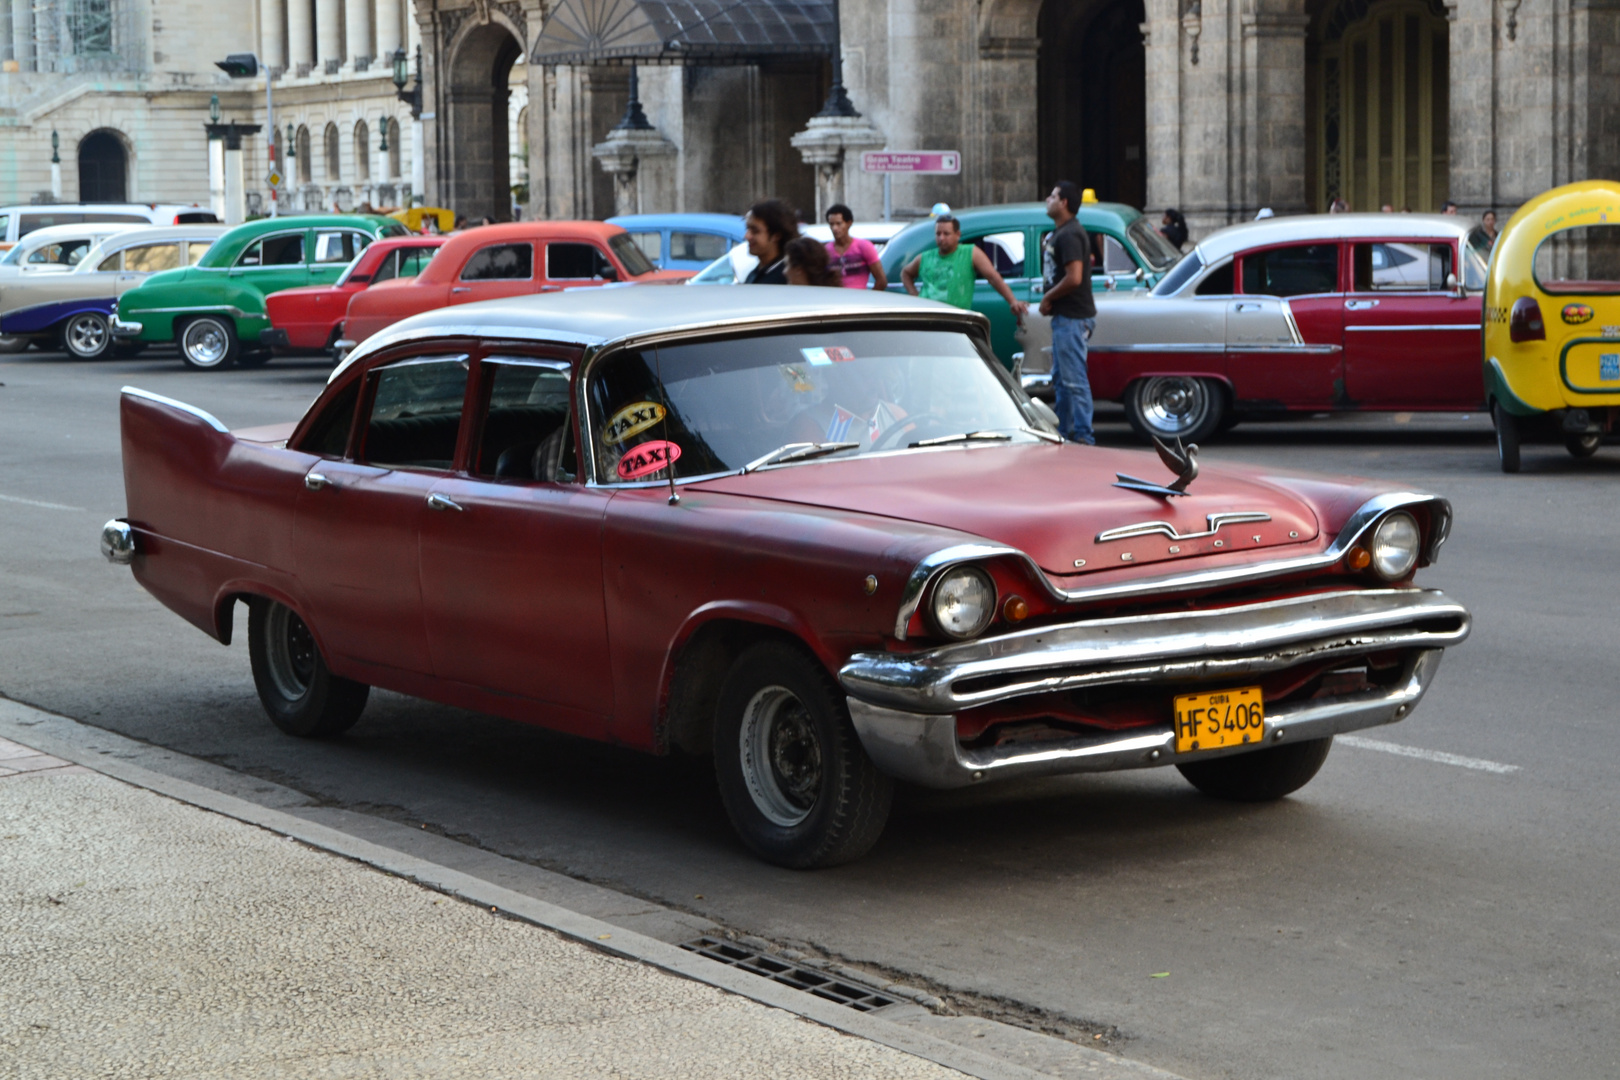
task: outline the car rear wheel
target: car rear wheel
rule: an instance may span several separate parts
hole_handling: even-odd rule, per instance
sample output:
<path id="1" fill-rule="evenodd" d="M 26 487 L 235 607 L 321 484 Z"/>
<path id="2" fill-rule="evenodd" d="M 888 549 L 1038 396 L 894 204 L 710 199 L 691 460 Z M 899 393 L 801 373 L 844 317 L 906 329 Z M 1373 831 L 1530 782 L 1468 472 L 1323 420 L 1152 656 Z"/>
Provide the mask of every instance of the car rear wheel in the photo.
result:
<path id="1" fill-rule="evenodd" d="M 200 370 L 210 370 L 231 367 L 236 360 L 240 347 L 233 325 L 229 320 L 219 316 L 205 315 L 190 320 L 182 326 L 177 336 L 177 342 L 182 358 L 188 367 Z"/>
<path id="2" fill-rule="evenodd" d="M 63 323 L 60 333 L 60 342 L 62 349 L 78 359 L 87 360 L 99 359 L 107 354 L 113 341 L 107 316 L 98 312 L 82 312 L 71 317 Z"/>
<path id="3" fill-rule="evenodd" d="M 332 737 L 350 729 L 359 718 L 369 695 L 368 685 L 331 675 L 306 624 L 297 613 L 281 603 L 264 598 L 254 598 L 249 605 L 249 652 L 254 680 L 262 705 L 274 724 L 288 734 L 303 737 Z"/>
<path id="4" fill-rule="evenodd" d="M 844 700 L 820 665 L 801 651 L 783 642 L 765 642 L 749 648 L 731 665 L 718 698 L 713 746 L 718 785 L 728 816 L 744 844 L 759 857 L 780 866 L 805 869 L 848 863 L 866 853 L 880 836 L 890 810 L 893 783 L 872 764 L 853 729 Z"/>
<path id="5" fill-rule="evenodd" d="M 1499 404 L 1494 404 L 1492 413 L 1495 429 L 1501 472 L 1510 474 L 1519 473 L 1521 465 L 1521 439 L 1519 426 L 1516 418 Z"/>
<path id="6" fill-rule="evenodd" d="M 1567 451 L 1576 458 L 1587 458 L 1593 456 L 1601 446 L 1602 436 L 1597 433 L 1586 433 L 1588 434 L 1573 435 L 1566 437 L 1565 444 Z"/>
<path id="7" fill-rule="evenodd" d="M 1216 380 L 1187 376 L 1153 376 L 1137 380 L 1130 385 L 1125 396 L 1127 418 L 1138 434 L 1145 438 L 1178 439 L 1193 442 L 1208 438 L 1220 428 L 1228 411 L 1224 389 Z"/>
<path id="8" fill-rule="evenodd" d="M 1243 802 L 1261 802 L 1279 799 L 1301 788 L 1313 778 L 1324 763 L 1332 744 L 1332 737 L 1273 746 L 1260 750 L 1176 766 L 1182 775 L 1201 792 L 1212 797 Z"/>

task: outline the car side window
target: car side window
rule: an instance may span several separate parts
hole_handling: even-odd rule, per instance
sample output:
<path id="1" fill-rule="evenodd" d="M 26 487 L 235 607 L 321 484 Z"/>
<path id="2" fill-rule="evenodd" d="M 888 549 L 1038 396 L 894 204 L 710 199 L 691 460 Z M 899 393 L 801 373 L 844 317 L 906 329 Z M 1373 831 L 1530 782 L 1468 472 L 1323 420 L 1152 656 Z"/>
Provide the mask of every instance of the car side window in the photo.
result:
<path id="1" fill-rule="evenodd" d="M 361 380 L 352 380 L 348 386 L 324 406 L 301 440 L 298 450 L 328 458 L 342 458 L 346 453 L 354 419 L 355 408 Z"/>
<path id="2" fill-rule="evenodd" d="M 1115 237 L 1104 234 L 1096 234 L 1100 236 L 1102 250 L 1102 268 L 1104 273 L 1123 274 L 1134 274 L 1137 268 L 1135 262 L 1123 244 Z"/>
<path id="3" fill-rule="evenodd" d="M 208 251 L 212 245 L 211 241 L 203 241 L 193 240 L 186 243 L 186 262 L 188 266 L 195 266 Z"/>
<path id="4" fill-rule="evenodd" d="M 1214 270 L 1200 282 L 1195 291 L 1195 295 L 1214 296 L 1226 296 L 1234 294 L 1234 282 L 1233 263 L 1229 262 Z"/>
<path id="5" fill-rule="evenodd" d="M 601 251 L 593 245 L 585 243 L 552 242 L 547 245 L 546 266 L 546 277 L 551 280 L 567 279 L 588 280 L 617 277 L 617 273 L 613 265 Z"/>
<path id="6" fill-rule="evenodd" d="M 1242 284 L 1244 294 L 1286 297 L 1338 291 L 1338 246 L 1334 244 L 1305 244 L 1248 253 L 1242 257 Z"/>
<path id="7" fill-rule="evenodd" d="M 124 270 L 131 272 L 141 272 L 146 273 L 178 268 L 180 264 L 179 243 L 145 245 L 124 250 Z"/>
<path id="8" fill-rule="evenodd" d="M 52 264 L 73 266 L 77 264 L 92 245 L 92 241 L 88 238 L 66 241 L 61 243 L 44 245 L 36 249 L 28 255 L 26 262 L 35 265 L 47 265 Z"/>
<path id="9" fill-rule="evenodd" d="M 662 237 L 660 232 L 654 231 L 644 231 L 640 232 L 632 232 L 628 234 L 639 250 L 643 252 L 649 260 L 656 262 L 661 258 L 662 250 Z"/>
<path id="10" fill-rule="evenodd" d="M 1020 278 L 1024 276 L 1025 254 L 1025 233 L 1021 230 L 986 235 L 973 240 L 974 245 L 983 250 L 998 273 L 1004 278 Z"/>
<path id="11" fill-rule="evenodd" d="M 397 266 L 396 275 L 403 278 L 417 276 L 425 269 L 438 249 L 431 247 L 413 247 L 398 250 L 392 262 Z"/>
<path id="12" fill-rule="evenodd" d="M 370 237 L 362 233 L 346 230 L 342 231 L 317 231 L 316 238 L 314 260 L 315 264 L 346 264 L 352 261 L 356 255 L 368 245 Z"/>
<path id="13" fill-rule="evenodd" d="M 674 231 L 670 234 L 669 251 L 669 258 L 690 261 L 711 262 L 725 254 L 730 246 L 730 242 L 726 237 L 714 234 L 683 231 Z"/>
<path id="14" fill-rule="evenodd" d="M 452 468 L 461 422 L 468 375 L 468 358 L 464 355 L 413 358 L 375 370 L 369 376 L 373 388 L 360 459 L 376 466 L 444 470 Z"/>
<path id="15" fill-rule="evenodd" d="M 97 272 L 101 273 L 110 272 L 116 272 L 121 269 L 123 254 L 122 252 L 115 252 L 104 259 L 97 267 Z"/>
<path id="16" fill-rule="evenodd" d="M 285 235 L 266 237 L 252 243 L 242 253 L 237 262 L 237 267 L 252 268 L 274 266 L 299 265 L 304 262 L 303 245 L 304 237 L 301 232 Z"/>
<path id="17" fill-rule="evenodd" d="M 474 472 L 481 476 L 502 480 L 571 482 L 577 477 L 576 450 L 570 423 L 571 364 L 566 361 L 511 357 L 485 357 L 480 366 L 489 388 L 488 405 L 482 420 Z"/>
<path id="18" fill-rule="evenodd" d="M 1445 290 L 1447 277 L 1453 272 L 1453 250 L 1449 243 L 1374 242 L 1355 244 L 1352 254 L 1354 292 L 1408 291 L 1413 292 Z"/>
<path id="19" fill-rule="evenodd" d="M 487 280 L 525 280 L 533 278 L 533 246 L 529 243 L 492 245 L 481 249 L 473 254 L 461 272 L 460 279 L 464 281 Z"/>
<path id="20" fill-rule="evenodd" d="M 396 250 L 388 252 L 384 255 L 370 279 L 370 283 L 373 284 L 394 278 L 396 274 L 399 258 L 402 252 Z M 356 279 L 351 277 L 351 281 Z"/>

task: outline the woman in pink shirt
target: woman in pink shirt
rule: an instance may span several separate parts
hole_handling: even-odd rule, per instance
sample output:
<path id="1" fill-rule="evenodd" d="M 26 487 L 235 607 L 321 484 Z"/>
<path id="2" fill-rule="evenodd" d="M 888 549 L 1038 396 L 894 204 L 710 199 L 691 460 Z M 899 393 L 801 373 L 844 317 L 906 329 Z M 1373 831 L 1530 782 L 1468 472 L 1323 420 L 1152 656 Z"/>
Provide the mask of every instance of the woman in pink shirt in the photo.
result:
<path id="1" fill-rule="evenodd" d="M 876 248 L 867 240 L 851 237 L 850 230 L 853 223 L 853 213 L 845 204 L 835 204 L 826 211 L 826 218 L 835 239 L 826 245 L 830 270 L 839 277 L 844 287 L 866 289 L 869 275 L 878 291 L 886 290 L 888 284 Z"/>

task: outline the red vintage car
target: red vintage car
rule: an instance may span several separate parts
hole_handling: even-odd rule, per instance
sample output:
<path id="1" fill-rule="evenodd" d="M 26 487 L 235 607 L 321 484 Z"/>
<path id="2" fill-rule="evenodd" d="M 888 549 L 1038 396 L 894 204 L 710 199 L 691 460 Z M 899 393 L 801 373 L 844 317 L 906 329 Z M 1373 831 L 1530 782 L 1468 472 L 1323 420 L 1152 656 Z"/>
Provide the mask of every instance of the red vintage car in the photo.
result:
<path id="1" fill-rule="evenodd" d="M 301 421 L 233 433 L 205 411 L 131 388 L 120 409 L 128 514 L 103 528 L 102 549 L 170 609 L 226 644 L 236 602 L 247 603 L 252 677 L 270 719 L 294 736 L 336 736 L 356 722 L 374 685 L 654 753 L 712 754 L 725 807 L 745 845 L 770 862 L 808 868 L 856 858 L 878 839 L 896 778 L 943 789 L 1041 775 L 1173 765 L 1206 794 L 1242 800 L 1279 799 L 1315 775 L 1336 733 L 1404 720 L 1431 685 L 1444 649 L 1469 634 L 1467 610 L 1412 578 L 1436 557 L 1452 522 L 1446 499 L 1371 483 L 1288 476 L 1269 469 L 1198 469 L 1194 450 L 1116 451 L 1063 443 L 993 355 L 984 316 L 892 294 L 813 288 L 599 290 L 488 303 L 414 317 L 373 338 L 346 359 Z"/>
<path id="2" fill-rule="evenodd" d="M 347 349 L 405 317 L 445 306 L 611 283 L 668 284 L 687 279 L 691 271 L 659 271 L 622 228 L 593 221 L 514 222 L 476 228 L 453 235 L 423 273 L 409 281 L 398 280 L 361 291 L 351 298 L 338 349 Z"/>
<path id="3" fill-rule="evenodd" d="M 339 329 L 353 294 L 386 281 L 410 279 L 420 274 L 447 238 L 433 234 L 383 238 L 367 246 L 332 284 L 293 288 L 270 294 L 266 300 L 266 310 L 273 327 L 261 334 L 260 343 L 286 350 L 317 352 L 331 349 L 339 338 Z"/>
<path id="4" fill-rule="evenodd" d="M 1099 293 L 1097 322 L 1089 346 L 1088 370 L 1094 395 L 1123 402 L 1132 426 L 1144 437 L 1203 439 L 1248 417 L 1291 411 L 1387 410 L 1414 411 L 1477 411 L 1485 408 L 1481 363 L 1482 293 L 1491 244 L 1481 229 L 1457 215 L 1343 214 L 1273 218 L 1230 226 L 1203 239 L 1152 291 Z M 1036 392 L 1049 385 L 1049 358 L 1031 343 L 1026 349 L 1025 386 Z"/>

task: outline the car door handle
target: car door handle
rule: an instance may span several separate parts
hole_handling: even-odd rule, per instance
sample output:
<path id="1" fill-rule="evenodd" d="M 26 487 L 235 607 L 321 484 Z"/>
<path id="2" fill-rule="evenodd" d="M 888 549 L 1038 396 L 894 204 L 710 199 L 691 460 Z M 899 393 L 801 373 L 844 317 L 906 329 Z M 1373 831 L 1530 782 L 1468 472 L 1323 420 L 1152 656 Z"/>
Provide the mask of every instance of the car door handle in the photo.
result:
<path id="1" fill-rule="evenodd" d="M 426 500 L 429 508 L 437 511 L 452 510 L 461 512 L 464 508 L 448 497 L 436 492 L 428 495 Z"/>
<path id="2" fill-rule="evenodd" d="M 317 491 L 327 486 L 330 482 L 327 477 L 322 474 L 314 472 L 310 472 L 305 476 L 304 481 L 306 488 L 312 491 Z"/>
<path id="3" fill-rule="evenodd" d="M 559 285 L 542 285 L 539 291 L 542 292 L 547 292 L 562 291 L 563 287 Z"/>
<path id="4" fill-rule="evenodd" d="M 1262 305 L 1257 303 L 1235 303 L 1232 310 L 1237 313 L 1250 312 L 1257 312 L 1262 310 Z"/>
<path id="5" fill-rule="evenodd" d="M 466 293 L 471 292 L 470 287 L 454 287 L 450 290 L 453 294 Z"/>
<path id="6" fill-rule="evenodd" d="M 1355 311 L 1360 310 L 1369 310 L 1378 306 L 1379 302 L 1376 298 L 1369 300 L 1346 300 L 1344 305 L 1347 310 Z"/>

